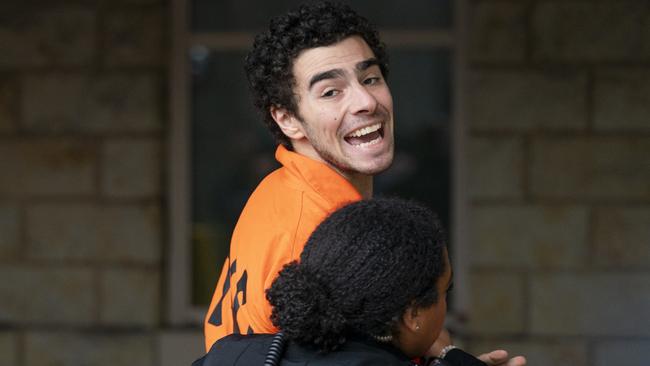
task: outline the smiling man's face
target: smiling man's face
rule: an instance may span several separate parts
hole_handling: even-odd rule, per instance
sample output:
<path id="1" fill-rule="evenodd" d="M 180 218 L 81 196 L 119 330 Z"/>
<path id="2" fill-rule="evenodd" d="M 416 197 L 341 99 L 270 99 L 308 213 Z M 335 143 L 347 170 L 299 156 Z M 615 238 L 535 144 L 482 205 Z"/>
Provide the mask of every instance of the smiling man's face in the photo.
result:
<path id="1" fill-rule="evenodd" d="M 358 175 L 372 176 L 387 169 L 391 164 L 393 157 L 393 111 L 392 96 L 372 51 L 361 37 L 353 36 L 327 47 L 318 47 L 303 51 L 295 60 L 293 70 L 296 83 L 294 90 L 298 107 L 298 116 L 286 117 L 293 120 L 296 131 L 290 137 L 297 152 L 328 164 L 348 179 Z"/>

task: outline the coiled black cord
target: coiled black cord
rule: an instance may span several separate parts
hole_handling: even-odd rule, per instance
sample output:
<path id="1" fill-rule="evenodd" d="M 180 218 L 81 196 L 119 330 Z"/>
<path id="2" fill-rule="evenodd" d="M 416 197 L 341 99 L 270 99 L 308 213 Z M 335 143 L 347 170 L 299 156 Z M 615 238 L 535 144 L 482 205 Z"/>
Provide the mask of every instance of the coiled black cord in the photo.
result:
<path id="1" fill-rule="evenodd" d="M 269 348 L 264 364 L 264 366 L 277 366 L 282 357 L 284 351 L 286 340 L 284 337 L 282 332 L 278 332 L 274 337 Z"/>

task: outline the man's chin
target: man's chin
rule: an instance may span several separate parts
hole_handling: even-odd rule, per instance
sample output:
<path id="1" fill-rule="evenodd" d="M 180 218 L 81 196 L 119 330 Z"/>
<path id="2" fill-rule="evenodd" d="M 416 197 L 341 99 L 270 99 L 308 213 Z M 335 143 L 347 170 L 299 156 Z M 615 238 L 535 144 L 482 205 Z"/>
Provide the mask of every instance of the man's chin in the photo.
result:
<path id="1" fill-rule="evenodd" d="M 351 168 L 347 169 L 348 173 L 372 176 L 379 174 L 389 169 L 392 164 L 393 160 L 392 153 L 391 156 L 382 161 L 378 161 L 366 166 L 358 166 Z"/>
<path id="2" fill-rule="evenodd" d="M 373 176 L 387 170 L 391 165 L 393 161 L 393 150 L 390 146 L 387 150 L 379 153 L 361 154 L 357 152 L 350 153 L 345 159 L 337 159 L 334 155 L 328 154 L 328 151 L 321 149 L 315 149 L 321 161 L 323 161 L 343 175 L 349 177 L 362 175 Z"/>

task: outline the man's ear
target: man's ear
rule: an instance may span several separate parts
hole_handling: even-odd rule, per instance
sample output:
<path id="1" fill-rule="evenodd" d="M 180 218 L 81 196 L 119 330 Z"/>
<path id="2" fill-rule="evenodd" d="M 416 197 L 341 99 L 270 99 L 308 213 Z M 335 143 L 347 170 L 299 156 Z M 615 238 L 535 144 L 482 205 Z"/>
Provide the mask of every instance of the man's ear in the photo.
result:
<path id="1" fill-rule="evenodd" d="M 295 116 L 284 108 L 279 107 L 275 106 L 270 106 L 270 114 L 284 134 L 288 137 L 293 140 L 299 140 L 305 137 L 302 124 Z"/>
<path id="2" fill-rule="evenodd" d="M 418 309 L 416 306 L 412 306 L 407 308 L 402 317 L 402 321 L 405 327 L 416 334 L 420 329 L 420 319 Z"/>

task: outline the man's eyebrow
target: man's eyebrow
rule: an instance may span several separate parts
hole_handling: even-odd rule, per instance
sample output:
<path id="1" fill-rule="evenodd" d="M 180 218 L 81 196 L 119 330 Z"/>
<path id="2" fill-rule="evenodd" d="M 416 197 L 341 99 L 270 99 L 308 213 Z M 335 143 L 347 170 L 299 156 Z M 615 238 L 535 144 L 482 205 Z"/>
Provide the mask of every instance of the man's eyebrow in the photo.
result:
<path id="1" fill-rule="evenodd" d="M 308 88 L 311 89 L 313 85 L 323 80 L 344 77 L 345 73 L 342 69 L 334 69 L 321 72 L 316 74 L 310 78 Z M 355 65 L 355 68 L 359 71 L 363 71 L 374 65 L 379 65 L 379 61 L 375 58 L 371 58 L 360 62 Z"/>
<path id="2" fill-rule="evenodd" d="M 344 76 L 344 71 L 341 69 L 331 69 L 333 70 L 329 70 L 322 72 L 318 73 L 311 77 L 310 81 L 309 82 L 309 88 L 310 90 L 313 86 L 315 84 L 322 80 L 331 79 L 342 77 Z"/>
<path id="3" fill-rule="evenodd" d="M 356 69 L 360 71 L 363 71 L 367 69 L 372 66 L 379 65 L 379 63 L 377 59 L 375 58 L 371 58 L 360 62 L 356 64 Z"/>

